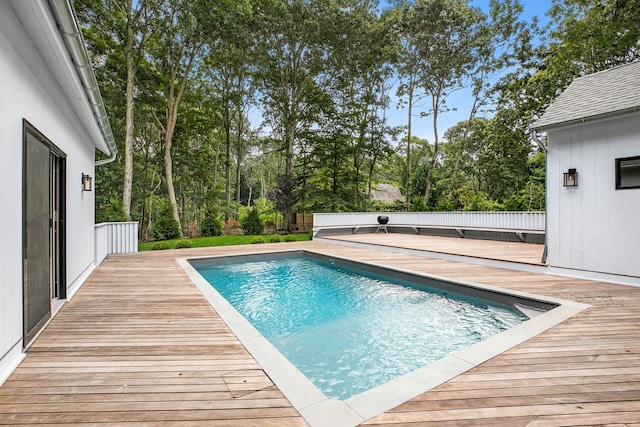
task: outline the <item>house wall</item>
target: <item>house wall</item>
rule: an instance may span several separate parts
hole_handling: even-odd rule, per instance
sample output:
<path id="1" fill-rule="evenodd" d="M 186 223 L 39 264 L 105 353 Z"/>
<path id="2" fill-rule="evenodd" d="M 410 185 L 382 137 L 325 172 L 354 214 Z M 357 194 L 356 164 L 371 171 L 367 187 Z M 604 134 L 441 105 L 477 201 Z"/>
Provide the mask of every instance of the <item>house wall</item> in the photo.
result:
<path id="1" fill-rule="evenodd" d="M 66 154 L 67 270 L 67 281 L 68 295 L 72 293 L 94 266 L 94 192 L 81 192 L 81 174 L 87 173 L 94 177 L 94 147 L 87 133 L 78 120 L 58 84 L 53 78 L 40 54 L 21 25 L 8 2 L 0 2 L 0 109 L 0 146 L 2 150 L 2 166 L 0 170 L 0 198 L 3 204 L 0 214 L 2 229 L 0 250 L 0 385 L 22 358 L 23 313 L 22 244 L 23 118 L 28 121 Z"/>
<path id="2" fill-rule="evenodd" d="M 636 113 L 612 119 L 570 127 L 549 130 L 547 172 L 548 263 L 552 267 L 628 276 L 640 277 L 640 264 L 638 256 L 638 243 L 640 239 L 640 222 L 637 217 L 640 210 L 640 189 L 615 190 L 615 159 L 640 155 L 640 114 Z M 575 187 L 563 187 L 563 173 L 570 168 L 577 168 L 579 185 Z"/>

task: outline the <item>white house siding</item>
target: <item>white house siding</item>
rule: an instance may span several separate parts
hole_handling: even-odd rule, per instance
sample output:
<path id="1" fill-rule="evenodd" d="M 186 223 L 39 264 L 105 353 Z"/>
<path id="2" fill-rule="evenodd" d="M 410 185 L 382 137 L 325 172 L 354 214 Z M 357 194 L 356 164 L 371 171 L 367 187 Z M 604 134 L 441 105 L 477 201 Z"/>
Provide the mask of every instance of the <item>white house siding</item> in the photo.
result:
<path id="1" fill-rule="evenodd" d="M 640 277 L 640 261 L 638 248 L 640 240 L 640 189 L 615 190 L 615 159 L 640 155 L 640 114 L 636 114 L 570 127 L 550 129 L 548 136 L 549 145 L 547 186 L 548 198 L 547 216 L 548 220 L 548 262 L 550 266 L 594 272 Z M 570 168 L 577 168 L 579 187 L 563 187 L 563 174 Z"/>
<path id="2" fill-rule="evenodd" d="M 94 177 L 94 147 L 85 129 L 80 123 L 61 90 L 38 51 L 18 20 L 8 2 L 0 1 L 0 95 L 0 142 L 2 150 L 2 166 L 0 170 L 0 199 L 3 205 L 0 211 L 0 223 L 2 227 L 2 237 L 0 243 L 0 385 L 20 360 L 22 351 L 23 320 L 22 281 L 22 209 L 23 119 L 27 120 L 55 145 L 66 154 L 67 264 L 67 288 L 77 284 L 79 278 L 92 269 L 94 261 L 94 192 L 81 192 L 81 174 L 87 173 Z M 55 36 L 54 30 L 50 28 L 42 31 L 51 31 Z"/>

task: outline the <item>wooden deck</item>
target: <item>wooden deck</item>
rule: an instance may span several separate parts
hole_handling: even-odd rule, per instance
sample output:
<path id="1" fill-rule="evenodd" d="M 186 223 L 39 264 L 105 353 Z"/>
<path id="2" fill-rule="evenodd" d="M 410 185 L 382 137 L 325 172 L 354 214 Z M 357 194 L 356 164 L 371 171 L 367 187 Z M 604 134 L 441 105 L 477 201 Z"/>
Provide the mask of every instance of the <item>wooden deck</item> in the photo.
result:
<path id="1" fill-rule="evenodd" d="M 346 257 L 591 304 L 592 308 L 446 383 L 364 423 L 368 425 L 457 425 L 507 426 L 640 424 L 640 289 L 630 287 L 535 274 L 316 242 L 149 252 L 109 256 L 61 311 L 29 350 L 23 363 L 0 389 L 0 425 L 66 425 L 86 423 L 112 425 L 300 426 L 306 423 L 202 297 L 175 261 L 178 257 L 254 252 L 258 249 L 308 248 Z M 451 238 L 463 247 L 468 240 Z"/>
<path id="2" fill-rule="evenodd" d="M 472 239 L 464 239 L 445 237 L 423 235 L 392 233 L 386 234 L 382 233 L 370 234 L 353 234 L 323 237 L 323 239 L 379 246 L 383 247 L 423 251 L 440 254 L 457 255 L 479 259 L 493 260 L 542 266 L 541 261 L 545 245 L 539 244 Z"/>

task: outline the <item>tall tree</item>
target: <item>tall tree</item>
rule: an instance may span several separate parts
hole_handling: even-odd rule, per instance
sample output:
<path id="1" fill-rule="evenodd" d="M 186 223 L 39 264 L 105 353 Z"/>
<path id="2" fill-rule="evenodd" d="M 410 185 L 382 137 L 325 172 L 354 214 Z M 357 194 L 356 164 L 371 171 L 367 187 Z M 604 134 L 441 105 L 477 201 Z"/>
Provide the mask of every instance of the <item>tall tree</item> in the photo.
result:
<path id="1" fill-rule="evenodd" d="M 180 105 L 190 78 L 192 78 L 198 63 L 196 59 L 205 45 L 204 33 L 199 26 L 196 3 L 197 0 L 166 0 L 159 9 L 158 27 L 154 28 L 155 39 L 150 51 L 154 65 L 164 75 L 164 92 L 166 107 L 162 124 L 164 135 L 164 163 L 167 191 L 174 219 L 180 225 L 180 217 L 178 209 L 174 184 L 172 150 L 173 139 Z"/>
<path id="2" fill-rule="evenodd" d="M 394 9 L 388 10 L 389 21 L 392 26 L 394 36 L 398 49 L 395 59 L 396 71 L 400 79 L 397 89 L 396 94 L 400 99 L 400 105 L 406 107 L 407 113 L 407 130 L 405 156 L 405 211 L 411 211 L 412 189 L 412 129 L 414 113 L 414 108 L 419 106 L 424 93 L 418 91 L 418 84 L 422 80 L 420 74 L 423 67 L 423 60 L 418 49 L 418 33 L 415 28 L 417 24 L 416 11 L 412 4 L 406 1 L 399 1 Z"/>
<path id="3" fill-rule="evenodd" d="M 640 18 L 640 0 L 554 0 L 549 16 L 557 24 L 551 35 L 553 39 L 550 48 L 553 55 L 547 56 L 551 64 L 556 63 L 557 72 L 563 70 L 572 77 L 599 71 L 630 62 L 640 57 L 640 26 L 637 22 Z"/>
<path id="4" fill-rule="evenodd" d="M 262 30 L 257 39 L 260 55 L 257 74 L 260 84 L 265 116 L 271 127 L 281 138 L 285 161 L 284 178 L 280 179 L 280 191 L 289 191 L 294 186 L 294 153 L 300 130 L 314 120 L 317 115 L 320 100 L 325 96 L 319 80 L 322 74 L 326 47 L 321 36 L 323 29 L 322 16 L 318 12 L 328 1 L 309 2 L 302 0 L 263 0 L 258 4 L 259 10 L 256 14 L 262 17 L 258 25 Z M 283 195 L 287 202 L 279 205 L 284 208 L 285 228 L 288 233 L 292 230 L 292 195 Z"/>
<path id="5" fill-rule="evenodd" d="M 125 29 L 124 52 L 126 63 L 126 86 L 125 145 L 124 155 L 125 159 L 123 187 L 123 212 L 129 221 L 131 217 L 131 209 L 134 162 L 134 123 L 135 101 L 134 95 L 137 70 L 143 55 L 149 27 L 149 20 L 153 13 L 154 7 L 149 7 L 150 0 L 139 0 L 134 4 L 134 0 L 126 0 L 122 6 L 115 2 L 105 2 L 112 5 L 122 7 L 125 17 Z"/>
<path id="6" fill-rule="evenodd" d="M 95 41 L 97 36 L 103 39 L 102 47 L 111 45 L 110 57 L 121 57 L 125 65 L 124 73 L 125 111 L 124 146 L 123 154 L 124 160 L 124 167 L 122 197 L 122 209 L 125 217 L 130 221 L 131 217 L 132 191 L 134 164 L 134 124 L 135 100 L 134 96 L 136 76 L 144 51 L 144 47 L 148 37 L 149 26 L 159 0 L 140 0 L 135 2 L 131 0 L 85 0 L 75 5 L 82 19 L 89 23 L 94 31 L 89 37 Z M 104 43 L 105 38 L 112 38 L 108 43 Z"/>
<path id="7" fill-rule="evenodd" d="M 453 92 L 466 86 L 469 72 L 475 69 L 480 56 L 479 50 L 485 47 L 487 40 L 483 35 L 486 24 L 486 15 L 476 8 L 472 7 L 464 0 L 418 0 L 413 5 L 415 13 L 411 27 L 416 39 L 417 50 L 424 62 L 422 67 L 420 86 L 431 99 L 430 109 L 420 114 L 424 116 L 431 116 L 434 135 L 432 156 L 427 174 L 425 193 L 425 205 L 429 204 L 432 187 L 432 176 L 438 154 L 439 144 L 438 122 L 439 114 L 448 111 L 447 98 Z"/>

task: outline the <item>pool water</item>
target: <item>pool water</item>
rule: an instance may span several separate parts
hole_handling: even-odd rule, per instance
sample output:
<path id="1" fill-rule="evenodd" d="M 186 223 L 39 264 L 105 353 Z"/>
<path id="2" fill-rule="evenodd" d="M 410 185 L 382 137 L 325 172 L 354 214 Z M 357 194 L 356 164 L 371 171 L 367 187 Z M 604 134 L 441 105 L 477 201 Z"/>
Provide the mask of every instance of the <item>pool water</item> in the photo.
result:
<path id="1" fill-rule="evenodd" d="M 201 275 L 243 316 L 328 397 L 343 400 L 375 387 L 501 332 L 526 320 L 526 316 L 511 307 L 389 278 L 303 256 L 269 260 L 194 265 Z"/>

